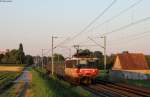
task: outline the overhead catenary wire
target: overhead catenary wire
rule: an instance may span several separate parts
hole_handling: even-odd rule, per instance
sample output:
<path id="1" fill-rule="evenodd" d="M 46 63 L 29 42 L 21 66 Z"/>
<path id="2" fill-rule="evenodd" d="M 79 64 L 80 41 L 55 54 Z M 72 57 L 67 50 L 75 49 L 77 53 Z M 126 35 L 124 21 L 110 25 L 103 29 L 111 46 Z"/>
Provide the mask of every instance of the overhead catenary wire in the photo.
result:
<path id="1" fill-rule="evenodd" d="M 69 39 L 71 39 L 69 37 L 67 38 L 52 48 L 55 49 L 61 44 L 62 44 Z M 48 54 L 46 55 L 50 54 L 50 53 L 52 49 L 48 49 L 48 50 L 45 54 L 44 52 L 45 55 Z"/>
<path id="2" fill-rule="evenodd" d="M 98 45 L 94 44 L 83 44 L 78 46 L 83 47 L 92 47 L 93 46 L 98 47 Z M 74 45 L 70 45 L 72 46 L 59 46 L 59 48 L 67 48 L 74 47 Z"/>
<path id="3" fill-rule="evenodd" d="M 102 26 L 103 25 L 112 21 L 123 14 L 124 13 L 128 11 L 132 8 L 133 8 L 139 4 L 142 3 L 140 2 L 144 0 L 139 0 L 127 8 L 121 11 L 117 14 L 106 20 L 100 24 L 93 28 L 88 31 L 90 31 L 97 28 L 98 27 Z"/>
<path id="4" fill-rule="evenodd" d="M 92 41 L 97 45 L 103 48 L 105 47 L 103 46 L 98 43 L 93 39 L 89 37 L 87 38 L 90 39 Z"/>
<path id="5" fill-rule="evenodd" d="M 51 53 L 51 49 L 45 49 L 48 51 L 44 52 L 43 51 L 43 55 L 49 55 Z"/>
<path id="6" fill-rule="evenodd" d="M 124 45 L 124 43 L 131 43 L 131 42 L 141 38 L 149 36 L 149 35 L 146 34 L 150 34 L 150 31 L 145 31 L 145 32 L 138 34 L 137 34 L 132 38 L 122 41 L 123 42 L 120 41 L 115 44 L 113 42 L 113 45 Z M 111 45 L 111 44 L 110 43 L 110 45 Z"/>
<path id="7" fill-rule="evenodd" d="M 102 11 L 102 13 L 101 13 L 95 18 L 82 30 L 80 31 L 82 32 L 80 32 L 71 38 L 72 39 L 73 39 L 77 37 L 82 33 L 88 29 L 90 26 L 91 28 L 92 23 L 93 24 L 101 17 L 115 4 L 117 0 L 113 0 L 113 1 L 107 8 Z"/>
<path id="8" fill-rule="evenodd" d="M 129 41 L 134 41 L 138 39 L 142 39 L 141 38 L 149 36 L 150 35 L 145 35 L 147 36 L 143 35 L 139 37 L 136 37 Z M 150 34 L 149 32 L 148 34 Z"/>
<path id="9" fill-rule="evenodd" d="M 130 10 L 130 9 L 134 8 L 136 6 L 141 3 L 141 1 L 143 1 L 143 0 L 139 0 L 128 7 L 127 8 L 121 11 L 112 17 L 110 18 L 105 21 L 97 26 L 87 31 L 89 31 L 93 30 L 93 29 L 101 26 L 109 22 L 113 21 L 115 19 L 123 14 L 122 14 Z M 95 43 L 95 41 L 92 40 Z M 90 40 L 91 40 L 91 39 Z M 96 43 L 97 44 L 97 43 Z"/>
<path id="10" fill-rule="evenodd" d="M 145 35 L 131 39 L 127 41 L 122 42 L 122 43 L 115 45 L 112 46 L 121 46 L 121 45 L 125 46 L 131 43 L 136 40 L 139 39 L 143 38 L 144 37 L 150 36 L 150 35 L 145 36 Z M 125 45 L 125 44 L 126 44 L 126 45 Z"/>
<path id="11" fill-rule="evenodd" d="M 117 40 L 126 40 L 127 39 L 136 37 L 143 34 L 147 34 L 150 33 L 150 30 L 149 30 L 147 31 L 146 31 L 136 34 L 129 35 L 124 37 L 112 40 L 110 41 L 112 41 L 121 42 Z"/>
<path id="12" fill-rule="evenodd" d="M 77 37 L 84 32 L 90 27 L 99 19 L 113 6 L 117 1 L 118 0 L 113 0 L 107 8 L 106 8 L 96 17 L 85 27 L 78 33 L 72 37 L 70 38 L 65 39 L 63 42 L 59 43 L 56 47 L 61 45 L 67 42 L 73 41 L 71 40 L 73 40 Z M 69 41 L 69 40 L 70 40 L 70 41 Z"/>
<path id="13" fill-rule="evenodd" d="M 65 39 L 61 42 L 55 46 L 53 47 L 56 48 L 61 45 L 70 40 L 70 37 L 69 37 Z"/>
<path id="14" fill-rule="evenodd" d="M 116 32 L 126 29 L 135 25 L 141 23 L 150 19 L 150 17 L 145 17 L 147 18 L 143 18 L 134 22 L 124 25 L 118 28 L 108 32 L 107 32 L 102 35 L 109 35 Z M 73 40 L 81 34 L 86 31 L 86 30 L 92 26 L 90 26 L 86 29 L 85 30 L 84 32 L 84 28 L 83 31 L 82 29 L 80 33 L 78 33 L 74 36 L 66 39 L 54 47 L 56 47 L 60 46 L 67 42 L 69 42 Z M 118 13 L 119 14 L 121 15 L 122 14 L 126 12 L 130 9 L 134 7 L 142 1 L 144 0 L 140 0 L 136 2 L 129 7 L 125 9 Z M 100 24 L 100 26 L 111 21 L 116 18 L 120 16 L 114 15 L 116 16 L 114 16 L 111 18 L 107 20 Z M 132 41 L 133 40 L 135 40 L 141 38 L 141 37 L 136 38 L 138 37 L 133 37 Z M 88 26 L 84 27 L 86 28 Z M 144 37 L 143 35 L 142 37 Z M 144 35 L 144 32 L 143 33 Z"/>
<path id="15" fill-rule="evenodd" d="M 134 22 L 128 24 L 120 27 L 109 32 L 104 33 L 103 35 L 108 35 L 113 33 L 116 32 L 120 31 L 135 25 L 141 23 L 145 21 L 150 20 L 150 17 L 145 17 L 147 18 L 143 18 Z"/>

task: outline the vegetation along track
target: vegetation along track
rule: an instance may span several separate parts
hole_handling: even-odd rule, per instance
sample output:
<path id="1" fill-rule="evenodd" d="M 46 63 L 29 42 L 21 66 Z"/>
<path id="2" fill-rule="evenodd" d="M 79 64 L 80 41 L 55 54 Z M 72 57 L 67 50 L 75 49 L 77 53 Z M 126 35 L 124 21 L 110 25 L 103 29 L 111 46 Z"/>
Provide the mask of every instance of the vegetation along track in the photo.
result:
<path id="1" fill-rule="evenodd" d="M 96 95 L 98 97 L 105 97 L 103 96 L 108 97 L 150 97 L 150 91 L 145 89 L 131 86 L 124 84 L 115 83 L 106 81 L 99 80 L 98 82 L 97 80 L 97 84 L 86 86 L 84 86 L 84 88 Z"/>

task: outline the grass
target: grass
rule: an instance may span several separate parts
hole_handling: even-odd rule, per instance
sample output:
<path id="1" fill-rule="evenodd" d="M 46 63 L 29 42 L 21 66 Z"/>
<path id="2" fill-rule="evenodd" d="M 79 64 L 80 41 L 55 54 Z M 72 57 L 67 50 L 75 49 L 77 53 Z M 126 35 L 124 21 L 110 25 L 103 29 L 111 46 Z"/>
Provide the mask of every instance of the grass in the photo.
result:
<path id="1" fill-rule="evenodd" d="M 13 81 L 22 73 L 20 72 L 15 72 L 3 71 L 4 72 L 0 72 L 0 89 L 3 88 L 9 84 L 13 82 L 11 81 Z"/>
<path id="2" fill-rule="evenodd" d="M 95 79 L 98 80 L 104 80 L 108 79 L 108 75 L 106 70 L 99 70 L 99 76 Z"/>
<path id="3" fill-rule="evenodd" d="M 126 83 L 138 86 L 148 88 L 150 88 L 150 80 L 130 80 L 132 79 L 128 80 L 130 79 L 126 80 Z M 150 78 L 150 74 L 146 74 L 147 77 Z"/>
<path id="4" fill-rule="evenodd" d="M 1 92 L 0 97 L 15 97 L 15 92 L 14 94 L 15 86 L 16 85 L 14 85 L 10 87 L 2 93 Z"/>
<path id="5" fill-rule="evenodd" d="M 33 75 L 32 81 L 31 88 L 30 86 L 32 93 L 32 97 L 92 97 L 91 94 L 80 87 L 79 86 L 77 87 L 73 87 L 71 86 L 67 83 L 54 77 L 52 78 L 49 77 L 44 75 L 45 73 L 45 71 L 39 70 L 40 69 L 36 70 L 38 69 L 30 71 L 32 72 L 32 77 Z"/>
<path id="6" fill-rule="evenodd" d="M 23 88 L 24 83 L 21 83 L 20 81 L 20 83 L 12 85 L 6 90 L 2 93 L 1 92 L 0 97 L 18 97 L 20 95 L 18 95 L 21 90 L 22 86 Z"/>
<path id="7" fill-rule="evenodd" d="M 150 80 L 135 80 L 129 79 L 125 81 L 125 83 L 130 84 L 137 86 L 148 88 L 150 88 Z M 150 79 L 150 74 L 146 74 L 146 77 L 147 75 Z"/>
<path id="8" fill-rule="evenodd" d="M 150 80 L 127 80 L 126 83 L 138 86 L 148 88 L 150 88 Z"/>
<path id="9" fill-rule="evenodd" d="M 16 97 L 13 95 L 16 95 L 16 90 L 15 92 L 16 85 L 13 84 L 13 82 L 21 73 L 22 72 L 17 72 L 7 71 L 3 71 L 1 72 L 0 73 L 0 97 Z"/>

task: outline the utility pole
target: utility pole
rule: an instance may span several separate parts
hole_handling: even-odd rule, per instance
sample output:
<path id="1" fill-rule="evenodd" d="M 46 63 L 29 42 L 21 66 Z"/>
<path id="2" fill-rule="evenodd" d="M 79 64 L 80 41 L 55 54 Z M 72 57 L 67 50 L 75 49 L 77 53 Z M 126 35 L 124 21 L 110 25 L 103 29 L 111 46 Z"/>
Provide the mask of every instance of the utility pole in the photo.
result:
<path id="1" fill-rule="evenodd" d="M 58 56 L 58 60 L 57 64 L 60 64 L 59 58 L 60 56 L 58 53 L 57 58 Z"/>
<path id="2" fill-rule="evenodd" d="M 43 59 L 43 50 L 45 49 L 42 49 L 42 70 L 43 68 L 43 64 L 44 66 Z"/>
<path id="3" fill-rule="evenodd" d="M 106 64 L 107 66 L 107 62 L 106 49 L 106 36 L 104 36 L 104 61 L 105 69 L 107 69 Z"/>
<path id="4" fill-rule="evenodd" d="M 71 58 L 71 48 L 69 48 L 69 58 Z"/>
<path id="5" fill-rule="evenodd" d="M 53 57 L 54 53 L 54 45 L 53 41 L 54 43 L 54 38 L 58 38 L 57 37 L 52 35 L 52 69 L 51 67 L 52 71 L 52 75 L 54 75 L 54 55 Z"/>
<path id="6" fill-rule="evenodd" d="M 77 57 L 78 55 L 79 49 L 79 45 L 74 45 L 74 47 L 77 51 Z"/>
<path id="7" fill-rule="evenodd" d="M 106 36 L 104 36 L 100 38 L 104 38 L 104 47 L 103 45 L 104 51 L 104 69 L 106 69 L 107 60 L 106 49 Z"/>
<path id="8" fill-rule="evenodd" d="M 79 52 L 79 45 L 74 45 L 74 47 L 77 51 L 77 58 L 80 56 L 78 56 Z M 79 64 L 79 60 L 77 59 L 77 64 Z"/>
<path id="9" fill-rule="evenodd" d="M 106 36 L 102 36 L 104 37 L 99 37 L 104 39 L 104 45 L 101 45 L 99 44 L 91 38 L 89 36 L 88 39 L 89 39 L 99 46 L 104 49 L 104 69 L 106 69 L 107 60 L 106 49 Z"/>

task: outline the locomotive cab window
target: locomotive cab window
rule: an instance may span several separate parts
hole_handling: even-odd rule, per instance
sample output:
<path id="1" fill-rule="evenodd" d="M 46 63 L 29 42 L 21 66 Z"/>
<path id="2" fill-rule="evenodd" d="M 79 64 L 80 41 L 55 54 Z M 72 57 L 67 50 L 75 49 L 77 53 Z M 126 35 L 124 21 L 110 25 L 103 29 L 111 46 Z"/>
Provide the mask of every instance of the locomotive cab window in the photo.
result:
<path id="1" fill-rule="evenodd" d="M 79 60 L 79 64 L 76 65 L 76 67 L 81 68 L 97 68 L 97 64 L 98 66 L 97 61 L 98 60 Z"/>
<path id="2" fill-rule="evenodd" d="M 87 64 L 87 60 L 81 60 L 80 59 L 79 64 Z"/>
<path id="3" fill-rule="evenodd" d="M 66 68 L 72 68 L 76 65 L 77 61 L 75 60 L 67 60 L 65 63 Z"/>

